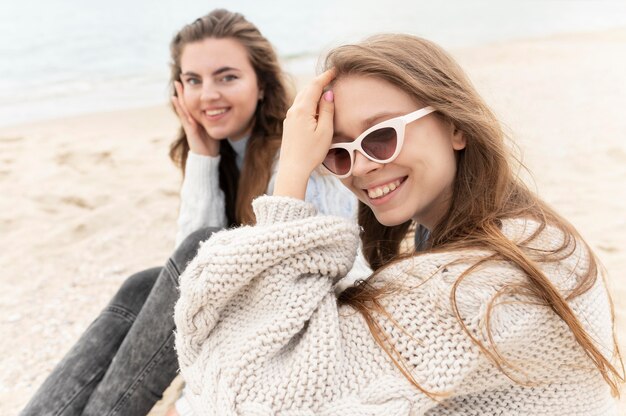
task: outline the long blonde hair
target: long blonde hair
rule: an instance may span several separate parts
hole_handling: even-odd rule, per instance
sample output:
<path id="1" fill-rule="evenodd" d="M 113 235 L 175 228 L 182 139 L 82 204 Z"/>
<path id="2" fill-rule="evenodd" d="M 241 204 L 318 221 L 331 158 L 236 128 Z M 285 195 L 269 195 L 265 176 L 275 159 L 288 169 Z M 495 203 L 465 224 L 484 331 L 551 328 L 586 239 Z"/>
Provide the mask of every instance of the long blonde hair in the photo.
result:
<path id="1" fill-rule="evenodd" d="M 254 25 L 245 19 L 243 15 L 222 9 L 217 9 L 183 27 L 173 38 L 170 45 L 171 57 L 171 74 L 170 81 L 172 93 L 176 93 L 173 85 L 174 81 L 180 81 L 181 70 L 180 59 L 185 45 L 209 38 L 232 38 L 244 46 L 248 53 L 248 57 L 257 77 L 259 87 L 263 92 L 263 98 L 257 105 L 252 133 L 248 141 L 241 174 L 237 169 L 234 151 L 226 140 L 220 141 L 220 159 L 219 173 L 220 187 L 225 192 L 226 214 L 230 225 L 254 223 L 254 218 L 251 203 L 255 197 L 264 194 L 271 176 L 273 162 L 279 148 L 282 135 L 282 123 L 290 103 L 289 95 L 284 76 L 279 64 L 276 53 L 271 44 Z M 170 156 L 183 172 L 189 150 L 185 131 L 181 128 L 177 138 L 171 145 Z"/>
<path id="2" fill-rule="evenodd" d="M 598 262 L 588 246 L 573 227 L 527 188 L 512 169 L 514 159 L 505 144 L 505 136 L 498 121 L 476 91 L 462 69 L 445 51 L 430 41 L 407 35 L 378 35 L 358 44 L 342 46 L 330 51 L 324 66 L 337 70 L 337 78 L 353 75 L 375 77 L 400 88 L 419 102 L 436 108 L 439 117 L 464 133 L 467 144 L 457 155 L 457 170 L 450 207 L 438 224 L 430 231 L 429 252 L 465 249 L 485 249 L 494 254 L 469 268 L 454 283 L 451 295 L 452 308 L 467 334 L 492 361 L 511 379 L 516 380 L 506 369 L 511 367 L 492 345 L 485 345 L 465 326 L 456 303 L 456 292 L 462 280 L 475 268 L 489 261 L 502 260 L 513 263 L 527 275 L 528 279 L 521 291 L 548 306 L 567 324 L 576 340 L 595 365 L 615 395 L 619 395 L 618 386 L 623 377 L 623 365 L 614 334 L 613 348 L 621 366 L 621 372 L 602 354 L 571 309 L 567 301 L 590 289 L 599 277 Z M 360 202 L 358 220 L 363 229 L 362 239 L 364 255 L 374 270 L 378 271 L 400 259 L 400 243 L 407 235 L 411 221 L 392 227 L 386 227 L 378 222 L 370 208 Z M 386 341 L 387 335 L 374 318 L 375 313 L 388 316 L 380 300 L 394 291 L 387 287 L 377 287 L 364 283 L 344 293 L 340 300 L 354 307 L 363 314 L 376 340 L 414 385 L 429 395 L 413 378 L 406 366 L 399 362 L 397 351 Z M 589 253 L 589 264 L 576 288 L 566 296 L 562 295 L 538 266 L 538 262 L 559 261 L 572 253 L 578 243 Z M 534 219 L 539 225 L 535 233 L 518 245 L 505 237 L 501 229 L 503 219 L 521 217 Z M 552 251 L 534 253 L 532 258 L 527 254 L 529 245 L 548 225 L 556 227 L 566 236 L 561 246 Z"/>

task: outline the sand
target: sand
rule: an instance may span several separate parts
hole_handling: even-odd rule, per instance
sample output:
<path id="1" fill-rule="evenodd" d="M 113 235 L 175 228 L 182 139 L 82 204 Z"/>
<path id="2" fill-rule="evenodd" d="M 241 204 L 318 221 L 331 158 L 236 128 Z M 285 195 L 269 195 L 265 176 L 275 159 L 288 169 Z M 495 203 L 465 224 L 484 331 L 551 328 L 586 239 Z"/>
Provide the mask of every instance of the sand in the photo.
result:
<path id="1" fill-rule="evenodd" d="M 126 276 L 136 271 L 163 263 L 173 248 L 180 176 L 167 157 L 168 145 L 177 130 L 177 121 L 166 105 L 95 114 L 0 128 L 0 286 L 0 329 L 0 415 L 16 414 L 54 366 L 109 300 Z M 519 145 L 525 163 L 534 174 L 534 186 L 538 193 L 579 228 L 606 266 L 616 305 L 618 334 L 623 350 L 626 339 L 626 282 L 622 276 L 626 265 L 626 122 L 626 28 L 598 33 L 583 33 L 501 43 L 452 51 L 469 73 L 479 91 L 500 116 Z M 620 409 L 626 413 L 626 400 L 622 400 Z"/>

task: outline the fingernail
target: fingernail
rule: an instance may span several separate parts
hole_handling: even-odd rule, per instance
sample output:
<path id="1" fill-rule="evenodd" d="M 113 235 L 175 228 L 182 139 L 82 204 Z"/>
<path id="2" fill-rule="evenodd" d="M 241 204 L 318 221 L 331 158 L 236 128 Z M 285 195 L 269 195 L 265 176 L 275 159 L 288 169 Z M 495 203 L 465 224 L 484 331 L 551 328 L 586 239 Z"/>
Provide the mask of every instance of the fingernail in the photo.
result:
<path id="1" fill-rule="evenodd" d="M 334 95 L 332 90 L 328 90 L 328 91 L 324 93 L 324 99 L 328 102 L 332 102 L 334 98 Z"/>

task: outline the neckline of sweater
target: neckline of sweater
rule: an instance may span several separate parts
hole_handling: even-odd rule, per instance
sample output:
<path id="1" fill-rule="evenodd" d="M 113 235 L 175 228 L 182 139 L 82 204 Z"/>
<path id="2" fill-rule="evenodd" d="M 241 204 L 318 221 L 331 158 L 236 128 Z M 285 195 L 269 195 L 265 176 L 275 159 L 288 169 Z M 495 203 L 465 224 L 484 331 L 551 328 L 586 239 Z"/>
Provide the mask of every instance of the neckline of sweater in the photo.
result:
<path id="1" fill-rule="evenodd" d="M 249 140 L 249 136 L 240 139 L 234 140 L 227 138 L 228 142 L 236 153 L 236 163 L 239 170 L 241 170 L 242 167 L 248 140 Z"/>

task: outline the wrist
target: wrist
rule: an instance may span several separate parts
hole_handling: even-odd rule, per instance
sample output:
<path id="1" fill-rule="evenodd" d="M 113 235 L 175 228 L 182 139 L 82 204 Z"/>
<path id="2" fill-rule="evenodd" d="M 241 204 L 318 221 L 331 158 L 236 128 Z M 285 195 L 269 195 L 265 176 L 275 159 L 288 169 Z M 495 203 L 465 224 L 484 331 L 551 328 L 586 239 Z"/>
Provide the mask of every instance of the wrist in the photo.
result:
<path id="1" fill-rule="evenodd" d="M 290 169 L 284 166 L 279 166 L 273 193 L 274 196 L 284 196 L 291 197 L 303 200 L 305 199 L 306 190 L 310 174 L 311 173 L 305 170 L 297 169 Z"/>
<path id="2" fill-rule="evenodd" d="M 210 140 L 215 143 L 205 144 L 189 143 L 191 151 L 199 155 L 205 156 L 216 157 L 219 155 L 219 143 L 214 140 Z"/>

